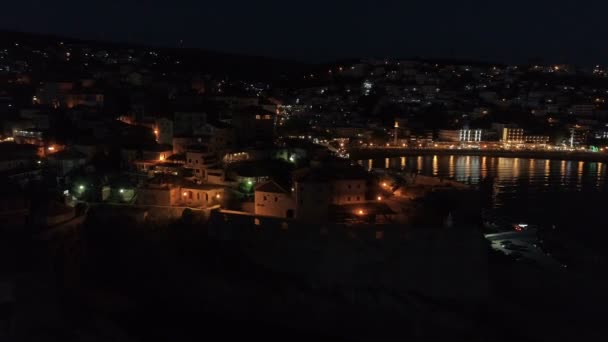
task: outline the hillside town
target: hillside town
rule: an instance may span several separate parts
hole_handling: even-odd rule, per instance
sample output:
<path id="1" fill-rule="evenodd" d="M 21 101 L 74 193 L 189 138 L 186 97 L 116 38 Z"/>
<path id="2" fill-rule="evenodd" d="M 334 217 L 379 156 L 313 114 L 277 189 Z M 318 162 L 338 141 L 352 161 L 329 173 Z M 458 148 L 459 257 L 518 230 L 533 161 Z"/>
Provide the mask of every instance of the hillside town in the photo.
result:
<path id="1" fill-rule="evenodd" d="M 472 150 L 579 151 L 602 155 L 608 142 L 608 74 L 600 65 L 588 69 L 565 65 L 503 65 L 471 62 L 386 59 L 362 59 L 322 66 L 301 65 L 299 72 L 273 79 L 261 75 L 259 81 L 197 70 L 194 59 L 164 50 L 102 45 L 75 41 L 42 45 L 17 39 L 0 51 L 2 134 L 2 171 L 8 183 L 5 187 L 3 217 L 22 225 L 28 220 L 33 200 L 17 189 L 33 186 L 53 202 L 73 208 L 77 203 L 111 203 L 128 207 L 222 209 L 253 215 L 318 222 L 361 218 L 396 211 L 378 200 L 394 193 L 381 187 L 379 177 L 349 158 L 349 150 L 372 148 Z"/>
<path id="2" fill-rule="evenodd" d="M 216 335 L 233 340 L 241 333 L 270 340 L 327 339 L 356 341 L 385 340 L 493 340 L 592 340 L 603 325 L 586 329 L 605 305 L 604 290 L 608 283 L 600 276 L 606 265 L 602 204 L 607 193 L 608 131 L 608 66 L 567 64 L 531 59 L 527 63 L 509 64 L 452 58 L 408 57 L 364 57 L 312 63 L 208 51 L 178 43 L 154 46 L 78 39 L 0 30 L 0 340 L 37 340 L 122 341 L 200 341 Z M 276 51 L 270 56 L 287 56 L 287 51 Z"/>

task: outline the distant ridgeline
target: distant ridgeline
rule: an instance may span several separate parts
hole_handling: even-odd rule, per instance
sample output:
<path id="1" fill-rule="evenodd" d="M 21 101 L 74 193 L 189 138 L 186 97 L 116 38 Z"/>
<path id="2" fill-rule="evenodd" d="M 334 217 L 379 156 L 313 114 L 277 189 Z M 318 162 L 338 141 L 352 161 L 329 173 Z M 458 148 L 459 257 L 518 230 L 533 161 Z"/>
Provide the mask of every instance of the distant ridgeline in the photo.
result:
<path id="1" fill-rule="evenodd" d="M 36 50 L 43 51 L 47 48 L 60 45 L 70 46 L 75 53 L 79 49 L 102 50 L 110 53 L 126 51 L 135 55 L 144 55 L 152 51 L 160 56 L 168 57 L 153 65 L 142 65 L 145 62 L 135 62 L 157 72 L 189 72 L 202 73 L 219 76 L 234 76 L 242 80 L 247 79 L 262 81 L 267 81 L 282 78 L 286 75 L 293 73 L 298 73 L 308 68 L 304 63 L 259 56 L 251 56 L 228 53 L 217 52 L 194 48 L 174 48 L 158 46 L 152 46 L 133 43 L 90 40 L 62 37 L 51 35 L 0 30 L 0 46 L 7 47 L 16 47 L 15 42 L 21 47 Z M 179 59 L 179 63 L 174 62 Z"/>

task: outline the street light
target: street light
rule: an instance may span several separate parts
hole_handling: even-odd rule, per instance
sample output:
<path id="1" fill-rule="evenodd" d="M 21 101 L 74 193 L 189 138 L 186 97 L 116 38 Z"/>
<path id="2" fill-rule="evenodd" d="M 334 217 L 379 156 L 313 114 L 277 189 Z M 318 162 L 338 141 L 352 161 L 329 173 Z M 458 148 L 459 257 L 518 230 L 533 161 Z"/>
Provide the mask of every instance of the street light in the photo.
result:
<path id="1" fill-rule="evenodd" d="M 382 199 L 381 195 L 380 197 L 379 195 L 377 198 L 378 201 L 381 201 Z"/>

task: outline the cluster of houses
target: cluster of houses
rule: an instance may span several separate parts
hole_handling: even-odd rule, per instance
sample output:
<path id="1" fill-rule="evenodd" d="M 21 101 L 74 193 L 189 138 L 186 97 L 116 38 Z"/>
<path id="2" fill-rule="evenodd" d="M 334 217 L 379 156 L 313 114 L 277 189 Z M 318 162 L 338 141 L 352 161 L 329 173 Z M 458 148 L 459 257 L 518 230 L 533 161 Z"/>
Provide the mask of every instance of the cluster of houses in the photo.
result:
<path id="1" fill-rule="evenodd" d="M 251 215 L 303 221 L 325 221 L 343 218 L 347 214 L 358 218 L 368 217 L 377 211 L 375 185 L 368 172 L 347 160 L 333 156 L 327 148 L 304 140 L 276 137 L 277 109 L 256 98 L 243 97 L 216 97 L 198 105 L 179 106 L 169 115 L 146 116 L 131 114 L 109 119 L 98 108 L 89 106 L 61 107 L 61 111 L 41 106 L 42 102 L 53 103 L 55 97 L 48 94 L 50 88 L 60 92 L 61 87 L 47 87 L 46 95 L 36 97 L 37 118 L 45 124 L 35 124 L 21 117 L 4 123 L 4 141 L 0 146 L 7 153 L 2 153 L 1 170 L 10 182 L 19 183 L 22 189 L 38 182 L 53 185 L 66 204 L 73 205 L 78 202 L 119 204 L 125 206 L 156 208 L 228 209 Z M 62 128 L 69 131 L 61 137 Z"/>

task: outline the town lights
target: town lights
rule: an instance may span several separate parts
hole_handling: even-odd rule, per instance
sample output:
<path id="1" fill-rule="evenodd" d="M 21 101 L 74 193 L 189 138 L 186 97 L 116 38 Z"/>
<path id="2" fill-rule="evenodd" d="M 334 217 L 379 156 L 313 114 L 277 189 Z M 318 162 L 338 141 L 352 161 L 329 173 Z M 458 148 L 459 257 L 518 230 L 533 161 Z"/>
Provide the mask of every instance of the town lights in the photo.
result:
<path id="1" fill-rule="evenodd" d="M 124 189 L 120 189 L 119 191 L 121 194 L 124 193 Z"/>
<path id="2" fill-rule="evenodd" d="M 386 187 L 387 185 L 386 181 L 385 183 L 384 181 L 382 184 L 383 187 Z"/>
<path id="3" fill-rule="evenodd" d="M 189 195 L 188 194 L 187 192 L 183 192 L 183 196 L 185 197 Z"/>
<path id="4" fill-rule="evenodd" d="M 55 147 L 53 146 L 49 146 L 48 149 L 50 151 L 54 151 L 55 149 Z"/>
<path id="5" fill-rule="evenodd" d="M 364 211 L 360 209 L 360 210 L 357 211 L 358 216 L 359 215 L 363 215 L 364 213 Z"/>
<path id="6" fill-rule="evenodd" d="M 254 183 L 250 180 L 248 180 L 247 183 L 247 185 L 252 186 L 253 184 Z"/>
<path id="7" fill-rule="evenodd" d="M 220 199 L 221 197 L 221 195 L 220 194 L 216 194 L 216 199 Z"/>
<path id="8" fill-rule="evenodd" d="M 382 199 L 381 195 L 380 197 L 379 195 L 377 198 L 378 201 L 381 201 Z"/>

